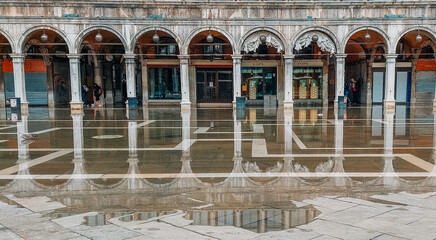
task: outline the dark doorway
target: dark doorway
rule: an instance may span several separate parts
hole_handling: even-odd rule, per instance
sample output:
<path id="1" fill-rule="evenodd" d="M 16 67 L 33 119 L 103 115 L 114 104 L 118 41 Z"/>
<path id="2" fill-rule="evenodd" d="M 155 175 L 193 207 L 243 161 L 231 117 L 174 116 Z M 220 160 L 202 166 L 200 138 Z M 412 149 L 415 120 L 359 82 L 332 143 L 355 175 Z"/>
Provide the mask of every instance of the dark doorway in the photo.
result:
<path id="1" fill-rule="evenodd" d="M 197 103 L 231 103 L 233 99 L 233 80 L 232 70 L 226 69 L 198 69 L 196 73 L 197 89 Z"/>

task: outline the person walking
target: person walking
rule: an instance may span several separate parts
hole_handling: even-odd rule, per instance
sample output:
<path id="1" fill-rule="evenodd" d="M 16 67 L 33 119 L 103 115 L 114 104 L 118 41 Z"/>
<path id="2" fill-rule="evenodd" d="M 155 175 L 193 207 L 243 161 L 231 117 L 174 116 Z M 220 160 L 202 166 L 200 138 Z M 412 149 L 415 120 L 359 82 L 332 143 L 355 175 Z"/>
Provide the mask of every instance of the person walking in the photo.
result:
<path id="1" fill-rule="evenodd" d="M 94 83 L 93 92 L 94 104 L 91 106 L 95 106 L 96 105 L 100 107 L 102 106 L 101 102 L 100 97 L 102 94 L 102 90 L 100 86 L 96 83 Z"/>
<path id="2" fill-rule="evenodd" d="M 352 92 L 352 99 L 355 104 L 358 104 L 359 100 L 358 97 L 359 99 L 358 92 L 359 94 L 358 89 L 358 85 L 354 78 L 351 78 L 351 87 L 350 85 Z"/>

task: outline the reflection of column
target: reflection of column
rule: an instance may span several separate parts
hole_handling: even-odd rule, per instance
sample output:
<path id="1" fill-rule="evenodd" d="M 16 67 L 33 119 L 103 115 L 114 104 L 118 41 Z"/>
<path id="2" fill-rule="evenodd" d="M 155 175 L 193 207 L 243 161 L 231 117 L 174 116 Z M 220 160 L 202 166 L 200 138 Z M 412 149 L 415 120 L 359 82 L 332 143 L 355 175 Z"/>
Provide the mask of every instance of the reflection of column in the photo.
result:
<path id="1" fill-rule="evenodd" d="M 384 166 L 383 173 L 388 173 L 394 174 L 395 170 L 393 166 L 393 162 L 394 158 L 393 153 L 393 125 L 394 113 L 392 112 L 385 112 L 384 119 L 384 147 L 385 161 Z M 392 186 L 396 186 L 398 183 L 396 177 L 392 176 L 385 176 L 383 179 L 384 184 L 387 185 Z"/>
<path id="2" fill-rule="evenodd" d="M 242 160 L 242 124 L 240 120 L 237 120 L 237 115 L 235 110 L 233 115 L 234 121 L 234 154 L 233 159 L 234 161 L 238 160 Z"/>
<path id="3" fill-rule="evenodd" d="M 130 55 L 124 55 L 125 62 L 126 66 L 126 77 L 127 97 L 130 98 L 135 98 L 136 100 L 136 86 L 135 67 L 136 63 L 135 62 L 135 56 L 132 54 L 128 54 Z"/>
<path id="4" fill-rule="evenodd" d="M 293 133 L 292 129 L 293 117 L 293 110 L 291 109 L 285 109 L 284 112 L 284 122 L 285 126 L 284 147 L 285 148 L 284 151 L 285 154 L 292 154 L 292 147 L 293 141 L 292 137 Z"/>
<path id="5" fill-rule="evenodd" d="M 128 138 L 129 154 L 129 158 L 137 158 L 137 122 L 135 121 L 129 121 L 128 124 Z"/>
<path id="6" fill-rule="evenodd" d="M 286 55 L 285 57 L 284 55 L 285 64 L 284 69 L 285 73 L 284 88 L 284 108 L 292 108 L 293 106 L 293 65 L 294 55 Z"/>
<path id="7" fill-rule="evenodd" d="M 77 159 L 82 159 L 84 158 L 83 151 L 84 142 L 83 129 L 83 114 L 72 114 L 71 116 L 73 120 L 73 134 L 74 154 L 74 158 Z"/>
<path id="8" fill-rule="evenodd" d="M 240 55 L 234 55 L 232 56 L 233 60 L 233 80 L 234 78 L 233 85 L 233 106 L 235 109 L 236 105 L 236 97 L 240 97 L 241 95 L 241 62 L 242 56 Z"/>
<path id="9" fill-rule="evenodd" d="M 70 70 L 71 92 L 72 98 L 70 104 L 72 110 L 81 110 L 83 107 L 83 103 L 81 97 L 82 93 L 81 92 L 81 87 L 80 66 L 80 56 L 76 54 L 68 54 Z"/>
<path id="10" fill-rule="evenodd" d="M 344 134 L 343 127 L 343 119 L 340 119 L 337 112 L 335 112 L 335 149 L 334 166 L 332 172 L 335 173 L 344 173 L 343 163 L 344 159 L 343 154 L 343 138 Z M 346 183 L 346 178 L 337 176 L 335 177 L 334 178 L 334 182 L 335 186 L 344 186 Z"/>
<path id="11" fill-rule="evenodd" d="M 190 133 L 191 129 L 190 124 L 190 119 L 191 115 L 190 110 L 183 110 L 185 111 L 181 111 L 182 123 L 182 140 L 183 156 L 190 157 L 190 142 L 191 138 Z"/>
<path id="12" fill-rule="evenodd" d="M 18 156 L 18 160 L 28 160 L 29 158 L 29 149 L 28 144 L 26 144 L 23 140 L 20 135 L 22 133 L 28 133 L 28 115 L 22 115 L 21 118 L 22 120 L 17 122 L 17 132 Z"/>
<path id="13" fill-rule="evenodd" d="M 395 78 L 396 70 L 395 72 L 396 59 L 397 55 L 395 54 L 389 54 L 387 55 L 386 56 L 386 75 L 385 86 L 384 101 L 385 109 L 389 111 L 394 111 L 395 109 Z"/>
<path id="14" fill-rule="evenodd" d="M 13 60 L 14 85 L 15 93 L 15 97 L 20 98 L 21 100 L 21 109 L 23 114 L 26 114 L 28 111 L 28 104 L 26 96 L 25 80 L 25 76 L 24 65 L 25 58 L 23 54 L 10 54 Z"/>
<path id="15" fill-rule="evenodd" d="M 190 109 L 190 104 L 191 106 L 190 100 L 189 93 L 190 95 L 189 78 L 189 74 L 188 70 L 189 64 L 189 55 L 179 55 L 180 63 L 180 69 L 181 87 L 182 93 L 181 108 L 184 109 Z"/>
<path id="16" fill-rule="evenodd" d="M 345 66 L 345 62 L 346 54 L 337 54 L 336 57 L 336 89 L 335 100 L 335 104 L 337 107 L 338 97 L 339 96 L 344 96 L 344 78 Z"/>
<path id="17" fill-rule="evenodd" d="M 129 121 L 128 124 L 128 136 L 129 156 L 127 162 L 129 163 L 128 178 L 128 189 L 138 189 L 142 187 L 142 182 L 138 179 L 136 175 L 139 173 L 138 170 L 137 144 L 137 122 L 135 121 Z"/>

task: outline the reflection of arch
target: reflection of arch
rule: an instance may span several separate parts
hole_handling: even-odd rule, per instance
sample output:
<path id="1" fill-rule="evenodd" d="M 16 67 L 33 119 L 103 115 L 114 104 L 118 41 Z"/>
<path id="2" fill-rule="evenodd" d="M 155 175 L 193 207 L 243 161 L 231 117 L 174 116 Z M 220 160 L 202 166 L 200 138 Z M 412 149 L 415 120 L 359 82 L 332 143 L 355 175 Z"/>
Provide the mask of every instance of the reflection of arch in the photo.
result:
<path id="1" fill-rule="evenodd" d="M 182 42 L 178 36 L 173 32 L 166 28 L 162 27 L 148 27 L 141 29 L 133 38 L 130 44 L 130 51 L 132 51 L 133 52 L 138 41 L 142 36 L 144 34 L 151 31 L 155 31 L 155 30 L 164 32 L 170 35 L 177 43 L 180 49 L 181 45 L 182 47 Z"/>
<path id="2" fill-rule="evenodd" d="M 370 26 L 363 26 L 355 29 L 348 33 L 349 34 L 345 37 L 343 43 L 342 41 L 341 53 L 345 53 L 345 49 L 348 42 L 353 35 L 358 32 L 362 31 L 371 30 L 381 35 L 385 42 L 384 42 L 386 46 L 386 54 L 391 53 L 392 49 L 393 49 L 390 43 L 388 35 L 382 30 L 378 28 Z"/>
<path id="3" fill-rule="evenodd" d="M 232 49 L 233 54 L 236 54 L 237 51 L 235 42 L 232 36 L 227 32 L 226 31 L 219 28 L 213 27 L 203 27 L 196 29 L 190 33 L 186 39 L 185 40 L 181 48 L 181 50 L 180 54 L 184 55 L 188 55 L 189 46 L 196 35 L 200 33 L 205 31 L 209 31 L 209 30 L 218 32 L 222 34 L 226 37 L 230 44 Z"/>
<path id="4" fill-rule="evenodd" d="M 16 52 L 16 47 L 11 37 L 8 33 L 1 29 L 0 30 L 0 35 L 2 35 L 8 42 L 11 48 L 11 52 L 14 53 Z"/>
<path id="5" fill-rule="evenodd" d="M 82 42 L 83 44 L 83 39 L 90 33 L 93 31 L 98 30 L 104 30 L 108 31 L 112 33 L 120 40 L 123 45 L 125 54 L 126 53 L 128 53 L 133 52 L 129 49 L 129 45 L 128 45 L 126 40 L 125 39 L 118 31 L 111 27 L 105 26 L 92 26 L 81 31 L 77 36 L 75 40 L 74 51 L 70 51 L 76 54 L 80 54 L 81 48 Z"/>
<path id="6" fill-rule="evenodd" d="M 257 27 L 253 28 L 246 33 L 244 35 L 240 40 L 238 46 L 238 52 L 242 51 L 244 48 L 244 44 L 248 38 L 252 35 L 257 33 L 258 32 L 268 32 L 275 36 L 280 40 L 283 47 L 285 53 L 287 53 L 290 51 L 289 50 L 286 43 L 286 39 L 282 33 L 277 30 L 273 28 L 267 27 Z"/>
<path id="7" fill-rule="evenodd" d="M 27 38 L 34 32 L 40 30 L 50 30 L 56 33 L 61 36 L 67 45 L 69 54 L 73 52 L 72 51 L 73 47 L 69 39 L 66 34 L 62 31 L 56 28 L 49 26 L 37 26 L 29 29 L 24 32 L 21 36 L 17 44 L 16 49 L 16 53 L 20 54 L 23 53 L 24 48 L 27 42 Z"/>
<path id="8" fill-rule="evenodd" d="M 325 34 L 334 44 L 336 49 L 336 53 L 344 53 L 340 51 L 339 50 L 341 45 L 340 44 L 335 34 L 328 29 L 323 27 L 311 27 L 301 30 L 294 38 L 291 42 L 291 49 L 293 50 L 298 42 L 302 36 L 303 37 L 306 33 L 315 32 L 313 31 L 318 32 Z"/>

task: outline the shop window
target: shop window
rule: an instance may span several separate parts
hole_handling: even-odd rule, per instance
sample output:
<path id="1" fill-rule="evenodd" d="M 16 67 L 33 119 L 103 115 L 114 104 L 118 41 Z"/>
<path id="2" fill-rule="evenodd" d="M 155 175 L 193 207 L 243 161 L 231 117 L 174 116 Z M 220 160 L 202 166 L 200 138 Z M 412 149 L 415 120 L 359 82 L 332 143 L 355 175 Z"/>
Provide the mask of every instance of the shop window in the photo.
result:
<path id="1" fill-rule="evenodd" d="M 294 68 L 293 73 L 293 81 L 294 95 L 294 99 L 322 99 L 322 67 L 297 67 L 299 68 Z"/>
<path id="2" fill-rule="evenodd" d="M 242 91 L 241 95 L 246 97 L 250 100 L 254 100 L 258 99 L 259 100 L 263 99 L 265 95 L 276 95 L 277 89 L 277 81 L 276 68 L 262 68 L 244 67 L 242 70 L 242 82 L 241 91 Z"/>
<path id="3" fill-rule="evenodd" d="M 148 68 L 148 79 L 149 99 L 181 99 L 180 73 L 179 68 L 173 68 L 167 67 L 169 68 Z"/>

